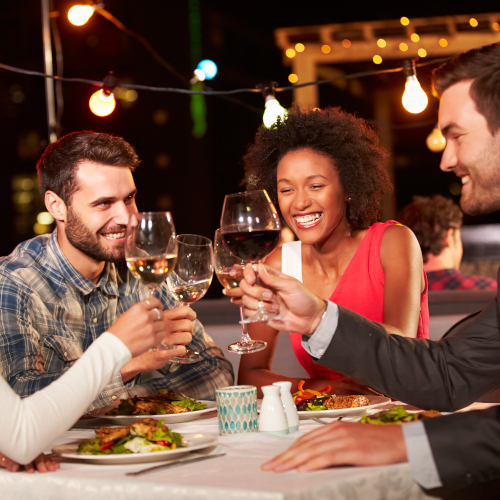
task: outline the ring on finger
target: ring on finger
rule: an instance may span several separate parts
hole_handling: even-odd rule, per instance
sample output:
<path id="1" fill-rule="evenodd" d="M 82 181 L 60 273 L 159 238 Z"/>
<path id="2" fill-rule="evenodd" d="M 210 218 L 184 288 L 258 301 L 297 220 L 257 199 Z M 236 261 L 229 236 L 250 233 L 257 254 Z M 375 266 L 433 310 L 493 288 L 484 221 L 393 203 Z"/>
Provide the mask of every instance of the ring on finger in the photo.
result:
<path id="1" fill-rule="evenodd" d="M 161 320 L 161 315 L 159 310 L 157 309 L 159 308 L 153 308 L 153 309 L 157 314 L 158 318 L 156 319 Z"/>

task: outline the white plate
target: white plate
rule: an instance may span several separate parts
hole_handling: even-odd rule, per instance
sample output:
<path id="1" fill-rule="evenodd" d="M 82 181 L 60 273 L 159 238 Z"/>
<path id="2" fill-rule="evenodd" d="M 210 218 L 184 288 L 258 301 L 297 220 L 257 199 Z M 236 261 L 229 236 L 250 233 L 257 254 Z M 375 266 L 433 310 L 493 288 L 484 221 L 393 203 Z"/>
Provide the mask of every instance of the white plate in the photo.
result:
<path id="1" fill-rule="evenodd" d="M 92 415 L 87 415 L 84 419 L 79 421 L 79 423 L 94 423 L 90 420 L 96 419 L 105 420 L 109 423 L 106 425 L 116 425 L 120 426 L 125 425 L 129 425 L 146 418 L 152 418 L 158 420 L 163 419 L 165 424 L 168 425 L 174 423 L 186 422 L 198 419 L 203 414 L 211 411 L 216 410 L 217 406 L 215 401 L 200 400 L 199 402 L 207 404 L 203 410 L 199 410 L 175 414 L 155 415 Z"/>
<path id="2" fill-rule="evenodd" d="M 88 463 L 101 465 L 106 464 L 112 465 L 119 464 L 129 464 L 153 462 L 164 461 L 179 457 L 193 451 L 210 447 L 216 445 L 217 441 L 217 437 L 208 435 L 189 433 L 183 433 L 183 442 L 187 447 L 163 451 L 144 453 L 136 453 L 116 455 L 96 455 L 81 453 L 77 452 L 78 446 L 83 440 L 73 442 L 60 445 L 53 448 L 52 452 L 62 457 L 84 461 Z"/>
<path id="3" fill-rule="evenodd" d="M 392 400 L 388 397 L 376 396 L 367 396 L 370 404 L 366 406 L 351 408 L 340 409 L 330 410 L 308 411 L 298 411 L 299 419 L 310 419 L 314 417 L 328 417 L 333 418 L 342 416 L 350 414 L 356 414 L 363 413 L 367 410 L 390 402 Z"/>

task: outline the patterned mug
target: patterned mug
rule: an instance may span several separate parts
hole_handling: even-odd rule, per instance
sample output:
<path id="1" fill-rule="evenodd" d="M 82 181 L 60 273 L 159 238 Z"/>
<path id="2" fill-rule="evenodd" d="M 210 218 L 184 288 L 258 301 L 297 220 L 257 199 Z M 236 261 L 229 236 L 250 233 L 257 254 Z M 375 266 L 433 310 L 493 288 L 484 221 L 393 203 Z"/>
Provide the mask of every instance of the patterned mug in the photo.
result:
<path id="1" fill-rule="evenodd" d="M 257 407 L 257 387 L 249 385 L 244 385 L 240 386 L 231 386 L 218 389 L 216 391 L 217 410 L 220 435 L 225 435 L 249 432 L 258 432 Z"/>

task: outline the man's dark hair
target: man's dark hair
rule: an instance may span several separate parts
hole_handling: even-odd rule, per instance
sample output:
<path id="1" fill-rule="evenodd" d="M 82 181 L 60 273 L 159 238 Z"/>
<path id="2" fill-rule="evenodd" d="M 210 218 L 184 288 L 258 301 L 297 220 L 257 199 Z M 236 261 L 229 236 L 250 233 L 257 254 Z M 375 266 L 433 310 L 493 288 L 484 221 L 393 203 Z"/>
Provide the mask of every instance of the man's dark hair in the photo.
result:
<path id="1" fill-rule="evenodd" d="M 486 118 L 490 132 L 494 135 L 500 127 L 500 42 L 473 49 L 463 53 L 435 69 L 433 73 L 433 92 L 436 97 L 440 97 L 451 86 L 462 81 L 473 80 L 470 90 L 470 95 L 476 105 L 478 111 Z"/>
<path id="2" fill-rule="evenodd" d="M 36 165 L 40 192 L 43 199 L 47 190 L 54 191 L 69 207 L 72 195 L 79 189 L 76 176 L 79 164 L 83 161 L 87 161 L 103 165 L 124 167 L 133 172 L 141 162 L 134 148 L 122 138 L 103 133 L 97 133 L 89 131 L 82 131 L 67 134 L 47 147 Z"/>
<path id="3" fill-rule="evenodd" d="M 336 170 L 343 190 L 350 200 L 347 204 L 346 217 L 351 230 L 367 228 L 379 219 L 382 195 L 393 190 L 385 166 L 388 154 L 381 146 L 377 135 L 364 121 L 337 108 L 328 107 L 322 110 L 303 110 L 297 105 L 293 105 L 284 119 L 280 120 L 269 129 L 261 126 L 256 134 L 254 142 L 243 157 L 246 187 L 250 189 L 266 189 L 278 210 L 277 191 L 277 167 L 280 160 L 290 152 L 307 149 L 324 156 L 329 159 Z"/>
<path id="4" fill-rule="evenodd" d="M 460 208 L 454 203 L 452 199 L 446 198 L 440 195 L 433 195 L 432 197 L 414 196 L 411 202 L 402 209 L 397 220 L 411 229 L 416 236 L 421 248 L 424 263 L 428 262 L 428 257 L 429 253 L 436 255 L 440 254 L 445 246 L 444 239 L 447 233 L 450 228 L 455 230 L 461 227 L 463 218 L 463 214 Z"/>

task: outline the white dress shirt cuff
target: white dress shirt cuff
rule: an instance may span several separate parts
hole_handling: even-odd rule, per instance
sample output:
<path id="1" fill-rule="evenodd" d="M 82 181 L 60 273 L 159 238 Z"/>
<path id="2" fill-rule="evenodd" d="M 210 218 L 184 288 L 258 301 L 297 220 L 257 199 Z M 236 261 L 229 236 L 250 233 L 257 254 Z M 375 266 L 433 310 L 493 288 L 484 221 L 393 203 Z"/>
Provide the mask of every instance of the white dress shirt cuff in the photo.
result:
<path id="1" fill-rule="evenodd" d="M 327 301 L 327 307 L 320 323 L 315 332 L 309 336 L 302 336 L 302 345 L 309 354 L 315 358 L 319 359 L 322 357 L 332 340 L 338 324 L 339 314 L 339 310 L 337 304 Z"/>
<path id="2" fill-rule="evenodd" d="M 405 441 L 412 477 L 419 485 L 426 489 L 431 489 L 441 487 L 442 485 L 435 462 L 423 422 L 415 422 L 402 425 L 403 434 Z"/>

